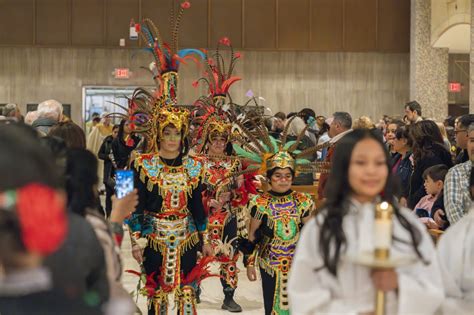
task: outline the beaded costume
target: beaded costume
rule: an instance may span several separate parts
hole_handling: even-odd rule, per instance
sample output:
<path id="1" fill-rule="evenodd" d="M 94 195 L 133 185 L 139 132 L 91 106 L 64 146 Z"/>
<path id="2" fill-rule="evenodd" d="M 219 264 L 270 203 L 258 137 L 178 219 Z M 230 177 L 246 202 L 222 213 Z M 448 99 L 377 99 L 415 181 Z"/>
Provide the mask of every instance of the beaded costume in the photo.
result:
<path id="1" fill-rule="evenodd" d="M 200 126 L 197 131 L 196 144 L 198 153 L 204 166 L 203 183 L 205 187 L 203 194 L 203 204 L 209 216 L 209 222 L 208 226 L 210 241 L 217 259 L 220 264 L 220 275 L 225 297 L 224 304 L 222 308 L 235 311 L 241 311 L 240 305 L 229 302 L 233 297 L 238 281 L 237 275 L 238 271 L 236 264 L 239 254 L 237 243 L 237 223 L 236 208 L 231 202 L 236 196 L 237 181 L 235 177 L 241 170 L 240 160 L 228 155 L 211 156 L 206 153 L 207 145 L 217 138 L 225 139 L 225 148 L 230 148 L 231 134 L 231 115 L 230 107 L 227 103 L 228 90 L 232 84 L 241 79 L 232 75 L 232 70 L 238 57 L 234 52 L 227 38 L 223 38 L 219 42 L 216 52 L 206 57 L 206 71 L 205 76 L 199 80 L 207 83 L 209 94 L 198 99 L 196 103 L 195 120 L 196 124 Z M 218 51 L 221 44 L 231 48 L 231 58 L 228 71 L 224 71 L 224 58 Z M 222 206 L 218 208 L 210 205 L 211 200 L 219 202 Z M 222 200 L 224 196 L 231 196 L 226 200 Z"/>
<path id="2" fill-rule="evenodd" d="M 239 160 L 233 159 L 222 159 L 218 160 L 207 157 L 202 159 L 204 167 L 204 178 L 203 183 L 206 187 L 203 196 L 203 202 L 209 214 L 209 220 L 208 227 L 210 243 L 220 264 L 222 283 L 225 293 L 232 294 L 236 288 L 238 280 L 237 275 L 238 270 L 236 264 L 239 254 L 237 248 L 237 219 L 235 211 L 231 204 L 232 196 L 235 182 L 232 176 L 240 170 L 240 164 Z M 223 206 L 219 209 L 207 205 L 211 199 L 220 200 L 220 195 L 225 192 L 230 192 L 231 196 L 230 200 L 226 201 Z"/>
<path id="3" fill-rule="evenodd" d="M 252 219 L 259 225 L 256 233 L 254 242 L 243 241 L 242 250 L 246 256 L 245 262 L 247 266 L 259 266 L 262 282 L 265 310 L 265 314 L 289 314 L 287 283 L 293 257 L 304 219 L 309 216 L 314 209 L 314 202 L 309 194 L 296 192 L 291 189 L 283 193 L 278 193 L 270 190 L 254 197 L 250 203 Z M 329 165 L 317 162 L 311 162 L 303 158 L 322 148 L 318 146 L 301 151 L 297 150 L 298 144 L 304 134 L 304 129 L 295 141 L 286 142 L 288 127 L 291 122 L 291 118 L 282 134 L 281 142 L 272 138 L 265 129 L 251 120 L 247 121 L 248 129 L 242 122 L 240 125 L 242 133 L 238 144 L 234 144 L 235 151 L 241 156 L 256 162 L 257 166 L 249 167 L 249 171 L 256 170 L 262 175 L 277 168 L 282 169 L 288 168 L 295 173 L 301 171 L 312 172 L 316 170 L 326 172 Z"/>
<path id="4" fill-rule="evenodd" d="M 171 28 L 173 42 L 171 46 L 163 42 L 156 26 L 146 18 L 140 26 L 140 35 L 148 45 L 147 49 L 156 58 L 149 68 L 158 87 L 154 93 L 137 88 L 129 102 L 128 118 L 135 133 L 143 133 L 146 139 L 146 152 L 138 156 L 133 163 L 133 169 L 135 173 L 135 186 L 138 190 L 139 202 L 137 209 L 129 220 L 132 242 L 138 238 L 146 238 L 147 244 L 143 253 L 144 260 L 142 268 L 145 274 L 145 287 L 139 290 L 149 298 L 149 314 L 168 314 L 168 295 L 173 293 L 179 314 L 196 314 L 195 301 L 195 289 L 207 270 L 205 266 L 210 260 L 206 259 L 197 265 L 197 254 L 201 241 L 207 242 L 207 217 L 202 204 L 202 186 L 201 181 L 203 170 L 201 162 L 181 152 L 175 159 L 165 159 L 159 155 L 159 143 L 167 126 L 172 126 L 180 132 L 181 148 L 184 148 L 189 126 L 189 112 L 177 106 L 177 94 L 178 68 L 181 61 L 193 54 L 205 57 L 201 51 L 188 49 L 177 51 L 177 34 L 182 12 L 191 6 L 187 1 L 182 3 Z"/>
<path id="5" fill-rule="evenodd" d="M 289 314 L 289 309 L 287 287 L 288 276 L 299 235 L 303 222 L 303 218 L 309 216 L 313 206 L 313 201 L 310 195 L 305 193 L 299 193 L 291 190 L 285 194 L 277 194 L 270 191 L 257 196 L 251 201 L 251 215 L 253 219 L 262 221 L 260 228 L 262 237 L 254 251 L 247 261 L 248 266 L 256 265 L 260 267 L 261 273 L 265 273 L 274 279 L 273 306 L 272 304 L 273 314 Z"/>

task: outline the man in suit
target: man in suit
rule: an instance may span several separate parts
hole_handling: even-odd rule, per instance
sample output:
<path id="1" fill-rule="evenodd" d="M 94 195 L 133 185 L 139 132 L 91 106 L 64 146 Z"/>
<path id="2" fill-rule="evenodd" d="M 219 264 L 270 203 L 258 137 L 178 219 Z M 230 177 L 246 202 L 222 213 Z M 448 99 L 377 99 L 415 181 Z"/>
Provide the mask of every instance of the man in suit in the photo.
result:
<path id="1" fill-rule="evenodd" d="M 329 140 L 330 146 L 324 159 L 325 162 L 331 162 L 331 160 L 335 147 L 337 143 L 343 136 L 352 131 L 352 119 L 350 114 L 346 112 L 335 112 L 332 117 L 333 118 L 328 119 L 329 129 L 328 134 L 331 139 Z M 325 187 L 329 174 L 321 174 L 319 179 L 318 192 L 318 199 L 323 201 L 324 197 L 324 191 Z"/>

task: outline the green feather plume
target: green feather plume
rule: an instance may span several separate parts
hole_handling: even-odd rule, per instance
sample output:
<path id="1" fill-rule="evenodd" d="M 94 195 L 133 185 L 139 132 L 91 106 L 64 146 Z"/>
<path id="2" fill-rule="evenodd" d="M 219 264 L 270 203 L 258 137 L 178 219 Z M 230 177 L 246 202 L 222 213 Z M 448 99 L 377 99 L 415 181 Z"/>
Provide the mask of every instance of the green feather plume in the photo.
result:
<path id="1" fill-rule="evenodd" d="M 261 163 L 262 161 L 261 157 L 255 153 L 249 152 L 243 149 L 239 146 L 235 144 L 233 144 L 233 148 L 238 155 L 252 160 L 253 161 Z"/>
<path id="2" fill-rule="evenodd" d="M 274 137 L 270 136 L 269 137 L 271 142 L 273 146 L 273 148 L 272 152 L 277 152 L 278 150 L 278 146 L 279 148 L 277 140 Z"/>
<path id="3" fill-rule="evenodd" d="M 289 141 L 284 145 L 283 150 L 287 150 L 285 151 L 289 150 L 289 149 L 292 145 L 296 143 L 296 141 Z"/>

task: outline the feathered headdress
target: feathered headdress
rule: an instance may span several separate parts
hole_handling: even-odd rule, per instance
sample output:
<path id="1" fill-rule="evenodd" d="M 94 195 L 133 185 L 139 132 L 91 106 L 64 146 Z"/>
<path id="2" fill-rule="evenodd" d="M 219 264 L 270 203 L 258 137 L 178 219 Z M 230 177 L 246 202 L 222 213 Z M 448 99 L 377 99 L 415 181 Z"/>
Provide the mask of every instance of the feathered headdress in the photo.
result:
<path id="1" fill-rule="evenodd" d="M 192 6 L 188 0 L 180 4 L 178 14 L 174 13 L 174 6 L 172 6 L 171 17 L 171 45 L 167 43 L 163 42 L 161 34 L 159 30 L 153 22 L 149 19 L 144 19 L 142 23 L 137 26 L 140 35 L 147 46 L 145 50 L 151 53 L 155 61 L 151 63 L 148 70 L 152 73 L 154 79 L 158 87 L 157 96 L 163 96 L 167 105 L 176 105 L 177 96 L 178 71 L 180 63 L 185 63 L 185 59 L 191 59 L 197 63 L 199 61 L 195 58 L 195 54 L 205 60 L 205 55 L 201 50 L 195 49 L 184 49 L 178 50 L 179 31 L 181 20 L 184 10 L 188 9 Z"/>
<path id="2" fill-rule="evenodd" d="M 240 134 L 234 134 L 234 139 L 238 142 L 233 144 L 233 148 L 239 156 L 250 160 L 257 164 L 256 166 L 250 166 L 243 172 L 253 172 L 257 171 L 260 174 L 265 175 L 267 171 L 277 167 L 280 168 L 289 168 L 296 172 L 329 172 L 329 163 L 325 162 L 311 162 L 305 158 L 330 145 L 328 144 L 318 145 L 302 150 L 297 149 L 306 132 L 307 127 L 301 131 L 295 140 L 291 141 L 287 141 L 288 129 L 292 121 L 296 116 L 289 119 L 281 136 L 281 140 L 277 140 L 268 134 L 268 131 L 263 124 L 256 124 L 253 119 L 249 119 L 242 121 L 235 122 L 239 126 Z"/>
<path id="3" fill-rule="evenodd" d="M 193 113 L 193 121 L 196 126 L 198 126 L 196 133 L 195 142 L 194 144 L 198 146 L 197 152 L 202 153 L 205 148 L 205 144 L 216 137 L 224 137 L 226 141 L 230 141 L 232 126 L 229 117 L 230 113 L 225 111 L 220 107 L 216 105 L 210 97 L 202 97 L 194 103 L 196 109 Z"/>
<path id="4" fill-rule="evenodd" d="M 200 82 L 206 82 L 208 89 L 208 95 L 199 98 L 195 103 L 196 108 L 194 121 L 198 127 L 196 140 L 202 142 L 198 152 L 202 152 L 205 146 L 205 143 L 214 137 L 221 136 L 230 142 L 231 128 L 232 128 L 231 121 L 232 112 L 230 104 L 228 104 L 227 99 L 230 87 L 242 78 L 232 75 L 236 62 L 240 57 L 240 53 L 235 53 L 229 39 L 226 36 L 219 41 L 215 52 L 207 54 L 205 75 L 201 78 L 193 83 L 196 88 Z M 230 48 L 230 60 L 227 68 L 225 59 L 220 50 L 221 45 Z"/>
<path id="5" fill-rule="evenodd" d="M 160 31 L 150 19 L 145 19 L 137 27 L 141 37 L 148 46 L 144 49 L 153 55 L 154 59 L 147 70 L 152 74 L 157 87 L 154 93 L 141 88 L 136 89 L 128 102 L 128 109 L 116 104 L 127 112 L 127 114 L 115 113 L 114 115 L 129 119 L 132 122 L 130 126 L 134 133 L 141 133 L 145 135 L 147 142 L 146 152 L 153 152 L 157 150 L 157 141 L 162 135 L 163 130 L 167 125 L 172 125 L 180 131 L 184 140 L 189 128 L 189 110 L 177 107 L 178 75 L 179 65 L 189 59 L 198 62 L 194 55 L 205 59 L 205 54 L 199 49 L 186 49 L 178 50 L 178 38 L 180 23 L 184 10 L 188 9 L 191 5 L 188 0 L 180 4 L 177 15 L 172 8 L 171 17 L 171 45 L 163 42 Z"/>

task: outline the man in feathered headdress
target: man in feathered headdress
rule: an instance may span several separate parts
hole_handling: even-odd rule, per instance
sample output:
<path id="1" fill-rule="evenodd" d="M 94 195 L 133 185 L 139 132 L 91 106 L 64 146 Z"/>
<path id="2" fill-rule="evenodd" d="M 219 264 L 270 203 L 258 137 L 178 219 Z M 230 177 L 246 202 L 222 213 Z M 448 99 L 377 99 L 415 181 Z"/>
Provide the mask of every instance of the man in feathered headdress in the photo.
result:
<path id="1" fill-rule="evenodd" d="M 140 34 L 147 45 L 147 49 L 155 57 L 150 69 L 157 86 L 156 92 L 149 92 L 143 89 L 136 89 L 129 103 L 128 115 L 131 129 L 136 133 L 144 135 L 146 142 L 145 153 L 139 155 L 134 161 L 135 185 L 138 190 L 139 202 L 136 212 L 128 219 L 132 238 L 132 254 L 137 261 L 142 264 L 146 279 L 145 287 L 139 291 L 148 297 L 149 305 L 149 314 L 168 314 L 168 295 L 173 294 L 180 314 L 196 314 L 195 299 L 195 291 L 201 280 L 209 275 L 207 265 L 212 259 L 212 249 L 207 232 L 207 217 L 202 204 L 202 164 L 198 160 L 187 155 L 188 148 L 187 137 L 189 129 L 189 111 L 177 106 L 178 78 L 178 69 L 181 62 L 193 54 L 205 58 L 201 51 L 191 49 L 177 50 L 177 37 L 180 19 L 184 10 L 190 7 L 190 3 L 186 1 L 180 4 L 179 11 L 172 23 L 172 45 L 164 43 L 157 28 L 152 21 L 145 19 L 140 26 Z M 139 238 L 145 238 L 147 243 L 144 249 L 135 241 Z M 197 250 L 202 251 L 204 258 L 197 264 Z"/>
<path id="2" fill-rule="evenodd" d="M 204 167 L 203 183 L 205 187 L 203 194 L 203 201 L 205 209 L 209 216 L 209 230 L 210 242 L 213 247 L 216 257 L 220 264 L 220 274 L 225 298 L 221 308 L 233 312 L 242 312 L 241 306 L 234 301 L 234 294 L 238 281 L 236 262 L 239 256 L 237 240 L 237 222 L 236 207 L 232 202 L 236 197 L 236 190 L 241 182 L 235 177 L 241 169 L 240 160 L 232 157 L 231 130 L 232 126 L 230 108 L 228 104 L 228 91 L 231 85 L 241 79 L 232 75 L 232 71 L 239 55 L 234 53 L 228 38 L 224 38 L 219 41 L 218 47 L 215 53 L 207 57 L 206 71 L 205 76 L 199 80 L 208 83 L 208 95 L 202 97 L 196 102 L 195 121 L 198 126 L 196 141 L 197 152 L 200 156 Z M 231 48 L 231 59 L 229 63 L 229 69 L 224 69 L 224 56 L 219 52 L 220 44 Z"/>

